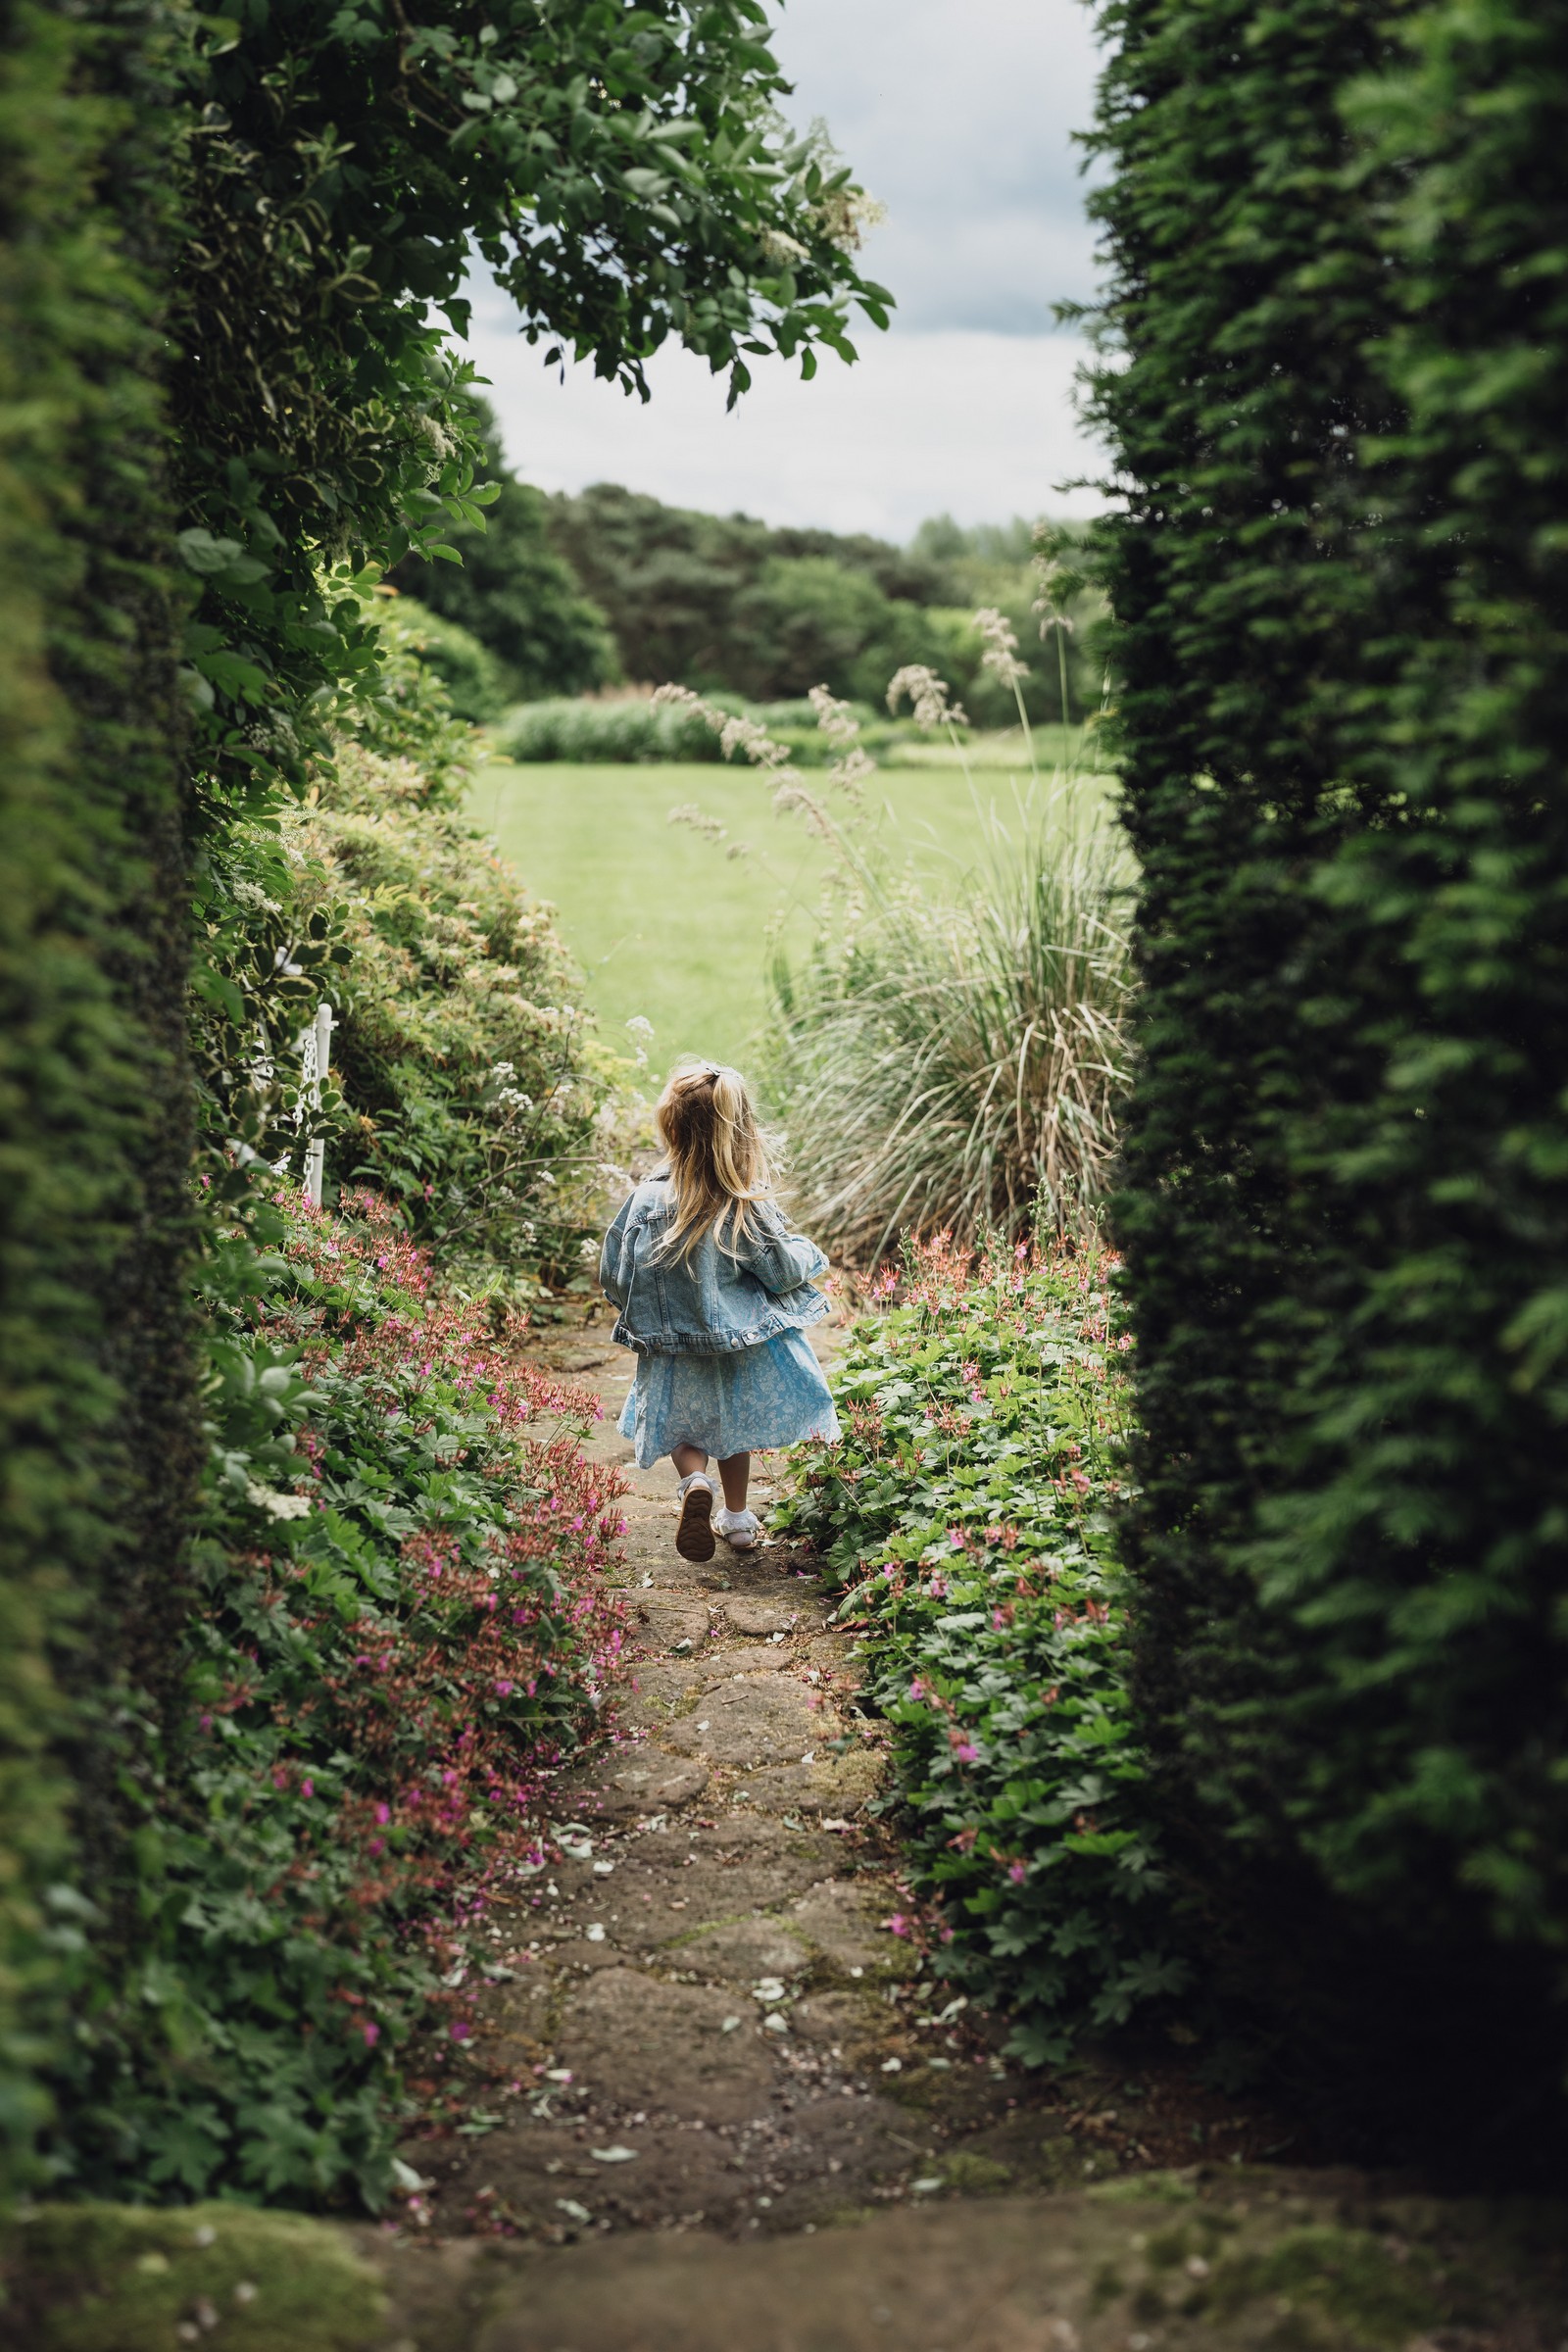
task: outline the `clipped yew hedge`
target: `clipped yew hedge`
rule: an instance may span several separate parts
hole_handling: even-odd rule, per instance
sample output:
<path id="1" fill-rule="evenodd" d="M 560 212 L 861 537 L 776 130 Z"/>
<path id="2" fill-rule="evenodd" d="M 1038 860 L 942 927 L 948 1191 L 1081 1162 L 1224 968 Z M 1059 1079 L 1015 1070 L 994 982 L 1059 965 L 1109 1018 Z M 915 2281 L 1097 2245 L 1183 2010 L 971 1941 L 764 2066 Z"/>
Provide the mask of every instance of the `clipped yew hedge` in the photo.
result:
<path id="1" fill-rule="evenodd" d="M 1230 1992 L 1381 2146 L 1438 2133 L 1469 2165 L 1505 2167 L 1562 2127 L 1568 1983 L 1568 183 L 1560 170 L 1568 20 L 1560 0 L 1350 10 L 1336 0 L 1116 0 L 1094 144 L 1110 176 L 1095 200 L 1111 262 L 1104 328 L 1122 353 L 1095 391 L 1127 503 L 1097 534 L 1115 617 L 1126 820 L 1142 865 L 1143 1066 L 1128 1123 L 1120 1217 L 1138 1345 L 1140 1499 L 1125 1529 L 1139 1633 L 1139 1694 L 1164 1813 Z"/>

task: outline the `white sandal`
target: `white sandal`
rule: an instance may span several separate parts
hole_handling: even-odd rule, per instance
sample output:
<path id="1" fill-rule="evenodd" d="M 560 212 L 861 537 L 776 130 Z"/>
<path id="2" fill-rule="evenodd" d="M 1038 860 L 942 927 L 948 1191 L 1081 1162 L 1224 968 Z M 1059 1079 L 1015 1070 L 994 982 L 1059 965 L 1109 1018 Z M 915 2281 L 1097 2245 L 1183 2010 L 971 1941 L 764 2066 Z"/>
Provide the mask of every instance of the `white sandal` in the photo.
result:
<path id="1" fill-rule="evenodd" d="M 702 1473 L 693 1473 L 681 1482 L 682 1507 L 675 1540 L 677 1552 L 685 1559 L 700 1563 L 712 1559 L 715 1547 L 711 1517 L 716 1496 L 712 1483 Z"/>
<path id="2" fill-rule="evenodd" d="M 734 1550 L 748 1550 L 760 1547 L 762 1543 L 762 1530 L 760 1522 L 748 1507 L 736 1512 L 724 1507 L 719 1511 L 717 1523 L 718 1532 Z"/>

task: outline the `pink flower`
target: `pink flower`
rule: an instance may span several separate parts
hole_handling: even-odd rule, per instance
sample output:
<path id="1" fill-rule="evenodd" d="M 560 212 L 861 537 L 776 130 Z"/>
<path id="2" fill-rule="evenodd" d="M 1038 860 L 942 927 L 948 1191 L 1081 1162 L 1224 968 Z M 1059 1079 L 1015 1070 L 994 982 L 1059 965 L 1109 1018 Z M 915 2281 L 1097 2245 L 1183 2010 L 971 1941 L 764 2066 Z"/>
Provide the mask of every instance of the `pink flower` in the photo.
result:
<path id="1" fill-rule="evenodd" d="M 1015 1861 L 1009 1866 L 1007 1874 L 1009 1880 L 1014 1884 L 1021 1884 L 1026 1876 L 1026 1865 L 1021 1861 Z"/>
<path id="2" fill-rule="evenodd" d="M 952 1751 L 955 1759 L 961 1763 L 971 1763 L 977 1761 L 979 1756 L 978 1747 L 971 1741 L 954 1742 Z"/>
<path id="3" fill-rule="evenodd" d="M 308 1778 L 301 1783 L 301 1795 L 308 1799 L 314 1797 L 314 1782 Z"/>
<path id="4" fill-rule="evenodd" d="M 901 1937 L 907 1936 L 910 1931 L 911 1921 L 901 1912 L 896 1912 L 881 1924 L 895 1936 Z"/>
<path id="5" fill-rule="evenodd" d="M 471 2037 L 472 2029 L 470 2023 L 465 2020 L 459 2020 L 453 2024 L 450 2030 L 451 2038 L 462 2043 Z"/>
<path id="6" fill-rule="evenodd" d="M 373 2048 L 379 2039 L 380 2032 L 379 2026 L 373 2022 L 365 2022 L 361 2028 L 366 2046 Z"/>
<path id="7" fill-rule="evenodd" d="M 508 1679 L 497 1679 L 495 1689 L 498 1695 L 504 1697 L 511 1694 L 514 1687 L 512 1681 Z"/>

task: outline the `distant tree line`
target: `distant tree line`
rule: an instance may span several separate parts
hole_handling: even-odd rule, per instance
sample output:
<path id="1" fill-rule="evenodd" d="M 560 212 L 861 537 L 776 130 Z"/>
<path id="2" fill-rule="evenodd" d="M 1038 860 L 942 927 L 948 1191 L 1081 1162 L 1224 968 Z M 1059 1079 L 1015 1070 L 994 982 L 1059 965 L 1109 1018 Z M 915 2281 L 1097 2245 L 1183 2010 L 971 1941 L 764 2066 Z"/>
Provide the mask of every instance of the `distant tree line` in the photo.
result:
<path id="1" fill-rule="evenodd" d="M 946 516 L 924 523 L 906 550 L 874 536 L 770 525 L 746 514 L 718 515 L 676 507 L 613 484 L 595 484 L 578 494 L 549 496 L 515 478 L 501 465 L 493 417 L 479 416 L 499 492 L 483 529 L 454 528 L 463 565 L 409 561 L 396 582 L 446 620 L 460 624 L 495 658 L 495 675 L 466 696 L 471 716 L 495 716 L 491 704 L 668 680 L 768 703 L 800 697 L 819 683 L 850 699 L 876 704 L 900 665 L 925 662 L 943 674 L 978 725 L 1015 723 L 1013 703 L 980 667 L 982 644 L 971 617 L 978 607 L 995 606 L 1010 619 L 1032 668 L 1024 692 L 1032 718 L 1059 718 L 1062 699 L 1056 650 L 1040 644 L 1034 532 L 1028 520 L 964 529 Z M 1075 719 L 1100 703 L 1101 681 L 1076 631 L 1070 641 L 1067 697 Z M 461 704 L 464 683 L 448 674 Z"/>

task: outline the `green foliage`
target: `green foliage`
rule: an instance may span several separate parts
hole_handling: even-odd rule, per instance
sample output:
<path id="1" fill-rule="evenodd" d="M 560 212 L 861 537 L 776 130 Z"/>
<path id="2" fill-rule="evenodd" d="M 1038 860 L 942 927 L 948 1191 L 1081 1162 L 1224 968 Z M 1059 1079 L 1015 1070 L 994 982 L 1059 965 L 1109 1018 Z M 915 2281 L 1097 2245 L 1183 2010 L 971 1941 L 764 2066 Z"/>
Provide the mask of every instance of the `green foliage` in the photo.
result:
<path id="1" fill-rule="evenodd" d="M 805 695 L 814 685 L 879 700 L 891 671 L 906 661 L 927 661 L 942 641 L 919 608 L 937 600 L 945 582 L 937 567 L 875 539 L 796 528 L 776 529 L 743 515 L 720 517 L 670 507 L 612 485 L 595 485 L 579 495 L 551 500 L 550 534 L 587 592 L 609 616 L 625 676 L 654 685 L 671 681 L 759 701 Z M 859 677 L 861 661 L 870 662 L 870 684 Z"/>
<path id="2" fill-rule="evenodd" d="M 718 739 L 700 717 L 683 710 L 655 706 L 647 696 L 629 695 L 604 699 L 547 700 L 516 706 L 493 733 L 498 755 L 515 762 L 627 763 L 715 761 L 722 757 Z"/>
<path id="3" fill-rule="evenodd" d="M 385 2338 L 386 2299 L 380 2280 L 340 2230 L 297 2216 L 250 2211 L 231 2200 L 185 2207 L 176 2214 L 88 2203 L 36 2205 L 2 2242 L 14 2317 L 36 2352 L 166 2352 L 203 2305 L 220 2317 L 224 2343 L 238 2352 L 368 2352 Z"/>
<path id="4" fill-rule="evenodd" d="M 826 685 L 835 695 L 880 705 L 891 674 L 908 663 L 938 668 L 977 724 L 1009 727 L 1017 719 L 1013 696 L 982 668 L 984 643 L 971 618 L 977 606 L 1001 609 L 1028 653 L 1042 638 L 1035 528 L 1020 521 L 1004 529 L 965 531 L 945 518 L 924 524 L 907 552 L 868 536 L 766 525 L 744 515 L 717 516 L 664 506 L 658 499 L 603 484 L 550 502 L 550 535 L 611 623 L 624 675 L 654 684 L 670 681 L 764 704 Z M 1064 684 L 1073 724 L 1101 707 L 1102 678 L 1085 640 L 1102 601 L 1079 581 L 1068 598 L 1060 660 L 1054 636 L 1031 662 L 1025 704 L 1036 721 L 1060 719 Z M 1055 529 L 1051 543 L 1075 544 L 1072 529 Z"/>
<path id="5" fill-rule="evenodd" d="M 542 493 L 516 479 L 501 462 L 493 416 L 486 404 L 475 398 L 470 405 L 491 458 L 486 471 L 497 492 L 481 522 L 454 522 L 449 538 L 462 557 L 461 564 L 422 564 L 413 557 L 398 567 L 394 584 L 470 633 L 488 651 L 500 670 L 500 702 L 578 694 L 613 682 L 619 674 L 618 657 L 604 613 L 581 591 L 571 568 L 548 539 L 548 503 Z M 497 709 L 464 709 L 465 716 L 486 719 L 500 714 Z"/>
<path id="6" fill-rule="evenodd" d="M 204 18 L 175 0 L 90 0 L 74 12 L 17 7 L 0 32 L 0 321 L 4 334 L 0 603 L 6 626 L 4 849 L 16 884 L 0 938 L 6 1308 L 8 1531 L 0 1571 L 7 1789 L 23 1791 L 0 1869 L 0 2034 L 8 2071 L 0 2127 L 24 2147 L 41 2116 L 23 2032 L 33 1987 L 47 2041 L 64 1974 L 39 1953 L 38 1880 L 58 1865 L 66 1895 L 50 1930 L 82 1988 L 128 1980 L 142 1932 L 135 1854 L 152 1805 L 187 1821 L 175 1710 L 186 1660 L 187 1543 L 200 1461 L 191 1164 L 199 1099 L 208 1206 L 243 1207 L 250 1183 L 228 1149 L 289 1139 L 288 1094 L 257 1069 L 339 947 L 329 912 L 277 968 L 262 960 L 294 918 L 269 833 L 344 731 L 393 759 L 411 720 L 369 594 L 379 569 L 413 553 L 444 561 L 449 525 L 476 526 L 495 487 L 478 484 L 466 369 L 447 359 L 432 305 L 461 321 L 457 290 L 475 245 L 520 305 L 530 338 L 557 336 L 629 386 L 671 333 L 746 387 L 746 352 L 844 353 L 850 305 L 886 317 L 853 264 L 858 192 L 816 138 L 797 139 L 771 110 L 781 81 L 747 0 L 649 13 L 607 0 L 570 12 L 511 0 L 491 9 L 242 0 L 229 16 Z M 160 1978 L 116 2010 L 127 2082 L 155 2067 Z M 203 2099 L 176 2064 L 168 2095 L 199 2144 Z M 372 2106 L 368 2092 L 318 2170 L 336 2179 Z M 193 899 L 198 942 L 196 1080 L 186 1026 Z M 461 762 L 449 745 L 422 772 L 450 784 Z M 90 2140 L 101 2120 L 74 2112 L 62 2131 Z M 61 1823 L 69 1797 L 76 1851 L 67 1868 Z"/>
<path id="7" fill-rule="evenodd" d="M 819 342 L 853 358 L 845 326 L 852 300 L 883 323 L 885 298 L 854 269 L 854 183 L 770 110 L 781 79 L 747 0 L 650 14 L 605 0 L 586 10 L 539 12 L 530 0 L 503 0 L 480 21 L 453 0 L 414 9 L 340 8 L 320 0 L 282 13 L 248 0 L 219 37 L 196 30 L 178 92 L 189 124 L 186 257 L 172 327 L 186 355 L 173 383 L 183 490 L 192 514 L 180 545 L 204 591 L 189 643 L 204 701 L 214 789 L 240 798 L 258 767 L 295 780 L 339 697 L 374 666 L 364 615 L 321 556 L 456 558 L 448 526 L 477 527 L 501 486 L 475 484 L 476 417 L 430 309 L 465 322 L 460 287 L 474 246 L 518 304 L 525 335 L 592 358 L 600 373 L 644 391 L 643 363 L 672 332 L 744 390 L 751 379 L 742 347 L 810 357 Z"/>
<path id="8" fill-rule="evenodd" d="M 1034 524 L 1016 516 L 1008 524 L 962 527 L 946 515 L 928 519 L 915 533 L 909 552 L 940 567 L 942 591 L 932 602 L 953 609 L 953 619 L 964 619 L 948 670 L 962 705 L 977 725 L 1010 727 L 1017 717 L 1011 692 L 980 667 L 981 644 L 967 617 L 978 608 L 999 609 L 1013 630 L 1032 674 L 1023 691 L 1032 719 L 1066 722 L 1079 725 L 1100 711 L 1107 687 L 1098 638 L 1106 612 L 1102 595 L 1077 575 L 1059 599 L 1046 597 L 1041 567 L 1077 556 L 1086 526 L 1071 523 Z M 1054 612 L 1062 614 L 1065 630 L 1050 619 Z"/>
<path id="9" fill-rule="evenodd" d="M 655 706 L 647 695 L 628 694 L 599 699 L 551 700 L 518 706 L 491 732 L 498 754 L 509 760 L 527 764 L 564 761 L 582 764 L 716 762 L 725 757 L 717 734 L 697 712 L 670 705 Z M 722 692 L 709 697 L 714 708 L 752 718 L 787 748 L 793 765 L 820 768 L 835 756 L 818 727 L 812 706 L 805 698 L 759 706 Z M 885 752 L 909 742 L 916 732 L 909 723 L 878 719 L 873 706 L 859 704 L 862 742 L 868 750 Z"/>
<path id="10" fill-rule="evenodd" d="M 836 1447 L 805 1449 L 784 1523 L 816 1542 L 828 1581 L 852 1587 L 843 1608 L 864 1625 L 869 1692 L 890 1723 L 903 1824 L 918 1886 L 939 1901 L 944 1922 L 940 1969 L 967 1991 L 1014 2013 L 1010 2049 L 1030 2064 L 1061 2062 L 1079 2031 L 1117 2024 L 1184 1984 L 1128 1692 L 1128 1614 L 1109 1539 L 1110 1514 L 1123 1496 L 1126 1389 L 1107 1253 L 1017 1250 L 974 1266 L 944 1238 L 908 1250 L 900 1303 L 859 1321 L 832 1378 L 845 1434 Z"/>
<path id="11" fill-rule="evenodd" d="M 191 1123 L 180 1038 L 186 955 L 178 832 L 178 760 L 184 728 L 176 682 L 158 386 L 157 275 L 168 226 L 166 127 L 157 111 L 157 13 L 15 7 L 0 30 L 0 2187 L 13 2180 L 46 2109 L 36 2066 L 62 2031 L 57 1967 L 40 1894 L 66 1869 L 71 1810 L 91 1871 L 110 1839 L 115 1774 L 126 1761 L 92 1686 L 136 1676 L 159 1704 L 168 1690 L 167 1629 L 181 1605 L 181 1524 L 199 1458 L 182 1294 L 191 1230 L 185 1189 Z"/>
<path id="12" fill-rule="evenodd" d="M 350 956 L 332 1054 L 347 1119 L 333 1155 L 349 1181 L 368 1181 L 402 1205 L 412 1230 L 443 1254 L 512 1272 L 545 1265 L 574 1275 L 599 1166 L 595 1124 L 619 1063 L 591 1040 L 589 1017 L 548 907 L 530 900 L 497 852 L 453 810 L 430 803 L 427 781 L 414 764 L 345 743 L 308 814 L 289 828 L 289 844 L 305 861 L 295 877 L 302 909 L 320 894 L 312 921 L 332 922 Z"/>
<path id="13" fill-rule="evenodd" d="M 514 1365 L 483 1315 L 454 1306 L 385 1206 L 367 1195 L 326 1219 L 288 1195 L 214 1242 L 205 1296 L 216 1328 L 206 1398 L 213 1446 L 179 1706 L 131 1846 L 136 1923 L 112 1974 L 91 1931 L 104 1892 L 61 1903 L 54 1942 L 78 2013 L 75 2033 L 55 2066 L 62 2121 L 45 2145 L 51 2173 L 75 2187 L 158 2201 L 228 2189 L 269 2201 L 385 2201 L 405 2052 L 427 2019 L 467 1912 L 482 1906 L 486 1872 L 533 1851 L 541 1770 L 592 1729 L 600 1677 L 618 1638 L 593 1571 L 614 1531 L 611 1489 L 576 1449 L 595 1401 Z"/>
<path id="14" fill-rule="evenodd" d="M 849 903 L 835 893 L 813 953 L 796 964 L 777 956 L 767 1085 L 789 1134 L 803 1218 L 859 1264 L 873 1263 L 902 1229 L 954 1231 L 967 1244 L 993 1229 L 1013 1236 L 1028 1229 L 1041 1191 L 1064 1229 L 1105 1194 L 1114 1162 L 1117 1116 L 1131 1081 L 1132 990 L 1124 901 L 1129 882 L 1124 847 L 1106 824 L 1077 821 L 1069 800 L 1021 843 L 1004 839 L 989 865 L 945 888 L 854 859 Z"/>
<path id="15" fill-rule="evenodd" d="M 397 615 L 400 634 L 443 686 L 454 716 L 468 723 L 483 723 L 499 717 L 506 704 L 508 683 L 501 665 L 486 646 L 466 627 L 409 597 L 400 600 Z M 444 571 L 431 577 L 446 577 Z"/>
<path id="16" fill-rule="evenodd" d="M 1565 1382 L 1568 822 L 1559 777 L 1568 725 L 1568 513 L 1560 426 L 1568 376 L 1560 112 L 1568 78 L 1563 13 L 1514 4 L 1349 11 L 1322 0 L 1193 10 L 1130 0 L 1103 16 L 1113 41 L 1096 144 L 1111 177 L 1095 199 L 1111 258 L 1106 328 L 1122 350 L 1095 395 L 1128 504 L 1096 534 L 1115 620 L 1126 815 L 1142 868 L 1143 1057 L 1128 1129 L 1124 1236 L 1139 1341 L 1142 1495 L 1127 1538 L 1139 1597 L 1141 1701 L 1170 1819 L 1211 1890 L 1216 1949 L 1303 2052 L 1302 2076 L 1372 2111 L 1386 2139 L 1459 2130 L 1480 2164 L 1561 2116 L 1568 1782 L 1562 1734 L 1568 1386 Z"/>

